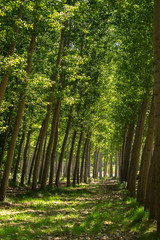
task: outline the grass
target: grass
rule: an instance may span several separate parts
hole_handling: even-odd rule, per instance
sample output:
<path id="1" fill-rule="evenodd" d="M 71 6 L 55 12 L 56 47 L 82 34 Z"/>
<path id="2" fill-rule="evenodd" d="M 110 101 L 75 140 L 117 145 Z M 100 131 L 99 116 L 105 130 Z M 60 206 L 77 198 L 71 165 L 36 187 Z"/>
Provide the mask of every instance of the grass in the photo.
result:
<path id="1" fill-rule="evenodd" d="M 69 239 L 78 239 L 79 235 L 84 240 L 88 235 L 93 239 L 97 236 L 102 236 L 107 235 L 112 239 L 117 236 L 134 236 L 136 233 L 138 237 L 134 239 L 155 240 L 160 239 L 160 236 L 156 233 L 155 224 L 153 221 L 148 221 L 148 213 L 143 211 L 143 207 L 138 204 L 135 200 L 130 198 L 126 195 L 125 190 L 119 189 L 115 186 L 98 186 L 98 184 L 93 184 L 89 185 L 85 185 L 75 188 L 48 189 L 45 191 L 36 190 L 35 192 L 30 191 L 26 194 L 9 198 L 10 205 L 4 205 L 0 206 L 0 239 L 12 240 L 35 239 L 46 239 L 50 237 L 54 239 L 57 236 L 62 237 L 66 236 Z M 126 238 L 130 240 L 135 238 Z"/>

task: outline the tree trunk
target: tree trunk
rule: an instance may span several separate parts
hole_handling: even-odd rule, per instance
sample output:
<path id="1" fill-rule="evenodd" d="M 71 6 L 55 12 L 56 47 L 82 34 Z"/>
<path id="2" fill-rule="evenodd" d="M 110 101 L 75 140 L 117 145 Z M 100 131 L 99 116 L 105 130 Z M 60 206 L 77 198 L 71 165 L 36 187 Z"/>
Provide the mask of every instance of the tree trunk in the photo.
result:
<path id="1" fill-rule="evenodd" d="M 18 155 L 15 167 L 14 172 L 13 178 L 13 182 L 17 183 L 16 182 L 17 175 L 18 171 L 18 167 L 20 162 L 20 159 L 22 151 L 22 147 L 24 142 L 25 136 L 25 126 L 24 124 L 23 131 L 20 143 L 19 148 Z"/>
<path id="2" fill-rule="evenodd" d="M 43 189 L 45 189 L 47 181 L 49 169 L 50 164 L 51 160 L 51 155 L 54 141 L 55 135 L 56 130 L 58 121 L 59 115 L 61 104 L 60 98 L 59 100 L 58 98 L 56 105 L 53 118 L 51 131 L 50 136 L 50 137 L 46 153 L 45 162 L 42 178 L 41 187 Z"/>
<path id="3" fill-rule="evenodd" d="M 21 121 L 21 120 L 23 113 L 25 102 L 24 97 L 23 97 L 20 102 L 19 105 L 17 115 L 15 122 L 15 124 L 13 130 L 9 147 L 7 155 L 6 163 L 5 167 L 2 181 L 0 191 L 0 201 L 5 201 L 6 197 L 6 193 L 8 182 L 11 166 L 13 158 L 16 142 L 16 141 L 18 134 L 19 128 Z"/>
<path id="4" fill-rule="evenodd" d="M 136 180 L 137 176 L 138 167 L 140 154 L 141 145 L 143 133 L 144 128 L 145 118 L 147 107 L 148 99 L 146 98 L 144 102 L 142 104 L 141 111 L 137 124 L 135 138 L 132 153 L 130 167 L 129 171 L 128 186 L 127 185 L 131 197 L 135 197 Z"/>
<path id="5" fill-rule="evenodd" d="M 87 180 L 88 174 L 89 176 L 88 172 L 90 171 L 89 164 L 89 160 L 90 156 L 88 155 L 90 155 L 89 142 L 89 137 L 87 140 L 86 152 L 85 159 L 85 165 L 84 178 L 84 182 L 87 183 L 88 182 Z"/>
<path id="6" fill-rule="evenodd" d="M 126 142 L 126 145 L 124 155 L 124 169 L 123 178 L 122 180 L 127 182 L 128 176 L 129 167 L 131 154 L 132 145 L 134 132 L 134 126 L 135 124 L 133 123 L 131 124 L 130 125 L 128 131 Z"/>
<path id="7" fill-rule="evenodd" d="M 94 155 L 94 159 L 93 172 L 93 177 L 95 180 L 96 176 L 96 169 L 97 155 L 97 149 L 95 149 Z"/>
<path id="8" fill-rule="evenodd" d="M 58 167 L 56 177 L 56 183 L 55 181 L 56 187 L 60 187 L 59 186 L 60 173 L 62 169 L 62 165 L 64 154 L 67 141 L 71 125 L 72 119 L 72 109 L 69 117 L 66 131 L 62 147 L 61 152 L 59 159 Z"/>
<path id="9" fill-rule="evenodd" d="M 107 158 L 104 158 L 104 177 L 108 176 L 107 175 Z"/>
<path id="10" fill-rule="evenodd" d="M 37 151 L 39 143 L 41 136 L 44 123 L 43 122 L 42 127 L 40 131 L 39 136 L 37 141 L 36 146 L 34 150 L 33 157 L 31 163 L 29 174 L 28 183 L 29 185 L 31 182 L 31 178 L 34 165 Z"/>
<path id="11" fill-rule="evenodd" d="M 81 130 L 79 141 L 78 146 L 76 158 L 74 171 L 73 176 L 73 186 L 77 185 L 76 184 L 76 176 L 79 174 L 78 169 L 79 163 L 80 153 L 82 140 L 83 134 L 83 130 Z"/>
<path id="12" fill-rule="evenodd" d="M 118 152 L 116 152 L 116 156 L 115 165 L 115 178 L 119 177 L 118 176 Z"/>
<path id="13" fill-rule="evenodd" d="M 60 40 L 58 53 L 56 67 L 55 73 L 53 77 L 53 84 L 51 88 L 50 99 L 49 98 L 49 103 L 47 107 L 47 111 L 44 123 L 44 126 L 42 132 L 41 138 L 39 144 L 38 150 L 37 151 L 37 155 L 36 157 L 34 170 L 33 175 L 32 190 L 35 190 L 37 185 L 37 181 L 39 173 L 40 163 L 41 156 L 42 152 L 42 148 L 43 144 L 45 138 L 49 123 L 49 121 L 52 109 L 53 101 L 53 99 L 54 85 L 57 80 L 58 74 L 58 70 L 61 62 L 61 58 L 63 47 L 64 42 L 65 26 L 64 26 L 61 31 L 61 35 Z"/>
<path id="14" fill-rule="evenodd" d="M 98 173 L 99 159 L 99 152 L 100 151 L 96 150 L 94 156 L 94 178 L 97 179 L 98 177 Z"/>
<path id="15" fill-rule="evenodd" d="M 121 155 L 120 168 L 120 181 L 123 182 L 124 180 L 124 157 L 126 145 L 126 132 L 124 132 L 123 138 L 123 142 Z"/>
<path id="16" fill-rule="evenodd" d="M 153 160 L 152 158 L 153 164 L 151 179 L 150 187 L 149 194 L 150 192 L 149 197 L 149 218 L 152 219 L 157 219 L 157 213 L 156 198 L 157 192 L 156 177 L 156 167 L 155 156 L 153 153 Z"/>
<path id="17" fill-rule="evenodd" d="M 99 157 L 99 176 L 101 180 L 102 178 L 102 152 L 100 152 Z"/>
<path id="18" fill-rule="evenodd" d="M 51 186 L 53 186 L 53 181 L 55 169 L 56 169 L 55 164 L 56 161 L 55 160 L 57 146 L 58 140 L 58 121 L 57 123 L 55 135 L 54 144 L 52 152 L 51 161 L 50 171 L 49 186 L 53 187 Z"/>
<path id="19" fill-rule="evenodd" d="M 80 177 L 80 183 L 82 183 L 82 181 L 84 173 L 84 162 L 86 153 L 88 138 L 88 133 L 85 141 L 84 146 L 84 147 L 83 151 L 81 164 Z"/>
<path id="20" fill-rule="evenodd" d="M 91 156 L 91 147 L 89 143 L 88 150 L 88 178 L 90 178 L 91 168 L 91 161 L 90 156 L 91 158 L 90 154 Z"/>
<path id="21" fill-rule="evenodd" d="M 11 140 L 8 151 L 5 169 L 1 187 L 0 192 L 0 201 L 4 201 L 6 197 L 6 193 L 8 182 L 10 171 L 14 153 L 16 142 L 22 117 L 25 105 L 26 83 L 27 84 L 26 79 L 24 83 L 24 88 L 21 94 L 20 99 L 17 115 L 15 122 L 14 128 L 12 134 Z M 30 75 L 31 71 L 31 68 L 32 58 L 35 46 L 36 40 L 35 31 L 33 31 L 33 35 L 32 35 L 28 52 L 27 62 L 26 71 L 27 75 Z M 37 28 L 37 25 L 39 21 L 39 19 L 37 18 L 35 18 L 34 26 L 34 30 L 38 29 Z M 37 1 L 37 3 L 38 5 L 39 1 Z"/>
<path id="22" fill-rule="evenodd" d="M 7 130 L 6 130 L 3 142 L 3 145 L 1 150 L 0 159 L 0 169 L 1 171 L 1 167 L 3 159 L 4 154 L 7 141 L 8 136 L 11 123 L 12 119 L 13 109 L 14 109 L 14 105 L 12 104 L 9 109 L 9 114 Z"/>
<path id="23" fill-rule="evenodd" d="M 70 180 L 71 166 L 73 158 L 73 152 L 75 144 L 76 136 L 77 132 L 78 131 L 74 130 L 74 134 L 73 134 L 71 147 L 70 152 L 68 165 L 67 172 L 67 187 L 71 186 L 70 185 Z"/>
<path id="24" fill-rule="evenodd" d="M 113 157 L 111 153 L 110 158 L 110 167 L 109 176 L 112 177 L 113 177 Z"/>
<path id="25" fill-rule="evenodd" d="M 45 159 L 46 148 L 47 138 L 47 134 L 44 142 L 43 151 L 41 163 L 41 165 L 39 177 L 39 182 L 41 185 L 42 180 L 42 176 L 43 172 Z"/>
<path id="26" fill-rule="evenodd" d="M 145 196 L 145 202 L 144 207 L 145 211 L 147 209 L 149 209 L 150 203 L 150 199 L 152 184 L 151 186 L 153 173 L 154 168 L 153 170 L 154 165 L 153 154 L 151 158 L 151 163 L 149 169 L 149 171 L 147 179 L 147 184 Z"/>
<path id="27" fill-rule="evenodd" d="M 159 132 L 160 124 L 160 76 L 160 28 L 160 1 L 158 0 L 154 0 L 154 104 L 155 110 L 154 108 L 155 130 L 155 144 L 154 153 L 155 159 L 156 179 L 156 201 L 157 221 L 157 231 L 160 232 L 160 206 L 159 202 L 160 196 L 160 150 L 160 130 Z"/>
<path id="28" fill-rule="evenodd" d="M 28 160 L 28 156 L 29 144 L 31 132 L 32 128 L 31 130 L 31 126 L 30 125 L 30 129 L 29 129 L 27 138 L 26 145 L 24 151 L 24 157 L 23 166 L 21 178 L 21 185 L 24 185 L 24 182 L 27 171 Z"/>
<path id="29" fill-rule="evenodd" d="M 137 195 L 137 200 L 142 204 L 144 204 L 146 189 L 147 184 L 147 180 L 149 169 L 151 159 L 153 144 L 154 126 L 154 104 L 152 99 L 152 103 L 149 118 L 148 129 L 145 144 L 143 151 L 142 156 L 141 164 L 139 177 Z"/>

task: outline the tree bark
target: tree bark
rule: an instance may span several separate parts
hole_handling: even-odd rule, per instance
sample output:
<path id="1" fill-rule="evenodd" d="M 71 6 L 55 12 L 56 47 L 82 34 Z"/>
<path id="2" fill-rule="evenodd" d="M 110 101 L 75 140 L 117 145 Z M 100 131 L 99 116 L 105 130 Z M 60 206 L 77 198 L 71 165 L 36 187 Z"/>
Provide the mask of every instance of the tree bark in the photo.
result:
<path id="1" fill-rule="evenodd" d="M 41 188 L 44 189 L 45 189 L 47 182 L 48 175 L 50 163 L 51 161 L 51 155 L 54 141 L 56 129 L 58 121 L 59 115 L 61 104 L 60 98 L 59 100 L 58 98 L 56 105 L 53 118 L 51 131 L 50 136 L 50 137 L 46 153 L 44 168 L 42 177 Z"/>
<path id="2" fill-rule="evenodd" d="M 50 171 L 49 186 L 53 187 L 51 186 L 53 186 L 53 181 L 55 169 L 56 169 L 55 164 L 56 161 L 55 160 L 57 146 L 58 140 L 58 121 L 57 123 L 55 135 L 54 144 L 52 152 L 51 161 Z"/>
<path id="3" fill-rule="evenodd" d="M 130 167 L 129 171 L 128 186 L 127 185 L 131 197 L 135 197 L 136 181 L 138 168 L 140 153 L 142 139 L 144 127 L 146 113 L 148 101 L 147 97 L 142 104 L 141 109 L 141 110 L 137 124 L 135 138 L 132 153 Z"/>
<path id="4" fill-rule="evenodd" d="M 24 151 L 24 158 L 22 171 L 21 180 L 21 185 L 24 185 L 24 182 L 27 171 L 28 160 L 28 156 L 29 144 L 31 132 L 32 128 L 31 130 L 31 126 L 30 125 L 30 129 L 29 129 L 27 138 L 26 145 Z"/>
<path id="5" fill-rule="evenodd" d="M 155 144 L 154 151 L 155 161 L 155 165 L 156 173 L 155 171 L 156 177 L 156 202 L 157 220 L 157 231 L 160 232 L 160 206 L 159 202 L 160 196 L 160 150 L 160 130 L 159 132 L 160 124 L 160 76 L 160 28 L 160 1 L 158 0 L 154 0 L 154 104 L 155 110 L 154 114 L 155 124 Z"/>
<path id="6" fill-rule="evenodd" d="M 86 152 L 88 139 L 88 135 L 87 133 L 86 139 L 84 144 L 84 148 L 83 151 L 81 164 L 80 177 L 80 183 L 82 183 L 82 181 L 84 173 L 84 163 Z"/>
<path id="7" fill-rule="evenodd" d="M 118 152 L 116 152 L 116 156 L 115 165 L 115 178 L 119 177 L 118 176 Z"/>
<path id="8" fill-rule="evenodd" d="M 135 124 L 133 123 L 131 124 L 130 124 L 127 135 L 126 144 L 124 155 L 124 170 L 123 177 L 122 181 L 126 181 L 127 183 L 128 175 L 129 168 L 131 153 L 132 146 L 134 131 L 134 126 Z"/>
<path id="9" fill-rule="evenodd" d="M 28 180 L 28 184 L 32 183 L 31 182 L 31 178 L 32 174 L 35 161 L 37 151 L 39 143 L 41 136 L 44 123 L 43 122 L 42 127 L 39 134 L 35 149 L 34 150 L 33 157 L 31 163 L 29 174 Z"/>
<path id="10" fill-rule="evenodd" d="M 70 152 L 68 165 L 67 172 L 67 187 L 71 186 L 70 185 L 70 180 L 71 166 L 73 158 L 73 154 L 75 143 L 77 131 L 75 129 L 74 131 L 72 139 L 72 142 Z"/>
<path id="11" fill-rule="evenodd" d="M 2 163 L 5 150 L 6 145 L 9 132 L 10 127 L 11 125 L 12 117 L 14 106 L 13 104 L 12 104 L 9 109 L 9 114 L 7 130 L 6 130 L 3 142 L 3 145 L 1 150 L 0 159 L 0 169 L 1 171 L 1 167 Z"/>
<path id="12" fill-rule="evenodd" d="M 102 178 L 102 152 L 100 152 L 99 155 L 99 176 L 101 180 Z"/>
<path id="13" fill-rule="evenodd" d="M 146 192 L 147 180 L 151 158 L 153 145 L 154 127 L 154 103 L 152 99 L 152 101 L 151 108 L 149 118 L 148 129 L 145 144 L 143 151 L 142 156 L 141 164 L 139 177 L 137 195 L 137 200 L 142 204 L 144 204 L 145 196 Z"/>
<path id="14" fill-rule="evenodd" d="M 17 183 L 16 182 L 17 175 L 18 171 L 18 167 L 20 162 L 20 159 L 22 151 L 22 147 L 24 142 L 25 136 L 25 125 L 24 123 L 23 131 L 20 143 L 18 153 L 18 155 L 15 167 L 14 172 L 13 178 L 13 182 Z"/>
<path id="15" fill-rule="evenodd" d="M 149 209 L 150 203 L 150 199 L 152 184 L 151 186 L 153 173 L 154 168 L 153 170 L 154 166 L 154 161 L 153 156 L 152 154 L 151 163 L 149 169 L 149 171 L 147 179 L 147 184 L 145 196 L 145 202 L 144 207 L 145 211 L 147 209 Z"/>
<path id="16" fill-rule="evenodd" d="M 157 192 L 156 177 L 156 161 L 154 153 L 153 156 L 153 160 L 152 158 L 153 164 L 152 168 L 151 171 L 152 169 L 151 175 L 152 173 L 151 177 L 150 182 L 151 180 L 150 184 L 149 197 L 149 218 L 152 219 L 157 219 L 157 207 L 156 203 L 157 199 L 156 198 Z"/>
<path id="17" fill-rule="evenodd" d="M 6 197 L 6 193 L 8 182 L 11 166 L 13 158 L 16 142 L 17 137 L 19 129 L 24 108 L 24 102 L 25 102 L 24 98 L 22 98 L 19 104 L 17 115 L 14 126 L 13 130 L 9 147 L 7 155 L 6 163 L 5 167 L 2 181 L 0 191 L 0 201 L 5 201 Z"/>
<path id="18" fill-rule="evenodd" d="M 12 134 L 11 140 L 8 151 L 5 169 L 0 190 L 0 201 L 4 201 L 6 197 L 6 193 L 8 182 L 10 171 L 14 153 L 16 142 L 22 117 L 25 105 L 26 86 L 27 83 L 25 79 L 24 86 L 24 88 L 21 94 L 18 108 L 17 115 L 15 122 L 14 128 Z M 30 44 L 28 52 L 27 62 L 26 71 L 27 75 L 30 75 L 31 71 L 31 68 L 32 58 L 35 47 L 36 40 L 35 31 L 37 29 L 37 25 L 39 21 L 39 19 L 37 18 L 35 18 L 34 25 L 34 29 L 33 34 L 31 38 Z M 37 1 L 37 3 L 36 7 L 38 7 L 39 1 Z"/>
<path id="19" fill-rule="evenodd" d="M 108 176 L 107 175 L 107 158 L 104 158 L 104 177 Z"/>
<path id="20" fill-rule="evenodd" d="M 110 167 L 109 176 L 112 177 L 113 177 L 113 157 L 111 153 L 110 158 Z"/>
<path id="21" fill-rule="evenodd" d="M 41 163 L 41 165 L 39 177 L 39 182 L 41 185 L 42 180 L 42 176 L 43 172 L 45 159 L 46 148 L 47 138 L 47 134 L 44 142 L 43 151 Z"/>
<path id="22" fill-rule="evenodd" d="M 50 99 L 49 98 L 49 103 L 47 107 L 47 111 L 44 123 L 44 126 L 42 132 L 41 138 L 39 144 L 38 150 L 37 151 L 37 155 L 36 157 L 34 170 L 33 175 L 32 190 L 35 190 L 37 185 L 38 173 L 39 175 L 40 161 L 42 152 L 42 148 L 43 144 L 45 138 L 49 123 L 49 121 L 52 109 L 53 101 L 53 99 L 54 85 L 57 80 L 58 74 L 58 69 L 60 65 L 61 61 L 61 57 L 63 48 L 64 41 L 65 29 L 66 27 L 65 24 L 61 31 L 61 35 L 60 40 L 58 54 L 57 58 L 56 69 L 53 78 L 53 84 L 51 88 Z"/>
<path id="23" fill-rule="evenodd" d="M 85 162 L 84 177 L 84 182 L 87 183 L 88 182 L 87 179 L 89 174 L 87 173 L 90 171 L 89 164 L 90 153 L 89 144 L 89 137 L 87 140 L 86 153 L 85 158 Z"/>
<path id="24" fill-rule="evenodd" d="M 79 163 L 80 153 L 82 140 L 83 134 L 83 130 L 81 130 L 79 141 L 78 146 L 76 158 L 74 171 L 73 176 L 73 186 L 77 185 L 76 184 L 76 176 L 79 174 L 78 169 Z"/>
<path id="25" fill-rule="evenodd" d="M 123 138 L 123 142 L 121 154 L 120 169 L 120 181 L 123 182 L 124 180 L 124 157 L 126 146 L 126 132 L 124 132 Z"/>
<path id="26" fill-rule="evenodd" d="M 91 168 L 91 147 L 89 143 L 88 150 L 88 176 L 87 174 L 88 178 L 90 178 Z"/>
<path id="27" fill-rule="evenodd" d="M 56 187 L 60 187 L 59 186 L 60 173 L 62 169 L 62 165 L 64 154 L 67 141 L 71 125 L 72 119 L 72 109 L 69 117 L 66 131 L 62 147 L 61 152 L 59 159 L 58 167 L 56 177 L 56 183 L 55 181 Z"/>

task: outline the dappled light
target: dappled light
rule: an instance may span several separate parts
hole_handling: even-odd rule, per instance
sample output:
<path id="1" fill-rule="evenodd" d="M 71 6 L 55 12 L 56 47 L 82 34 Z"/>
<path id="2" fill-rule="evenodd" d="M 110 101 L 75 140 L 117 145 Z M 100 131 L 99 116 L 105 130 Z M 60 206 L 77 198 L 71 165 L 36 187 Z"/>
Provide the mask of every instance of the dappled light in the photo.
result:
<path id="1" fill-rule="evenodd" d="M 160 0 L 59 0 L 0 0 L 0 239 L 13 240 L 68 240 L 156 240 L 160 239 L 160 107 Z"/>

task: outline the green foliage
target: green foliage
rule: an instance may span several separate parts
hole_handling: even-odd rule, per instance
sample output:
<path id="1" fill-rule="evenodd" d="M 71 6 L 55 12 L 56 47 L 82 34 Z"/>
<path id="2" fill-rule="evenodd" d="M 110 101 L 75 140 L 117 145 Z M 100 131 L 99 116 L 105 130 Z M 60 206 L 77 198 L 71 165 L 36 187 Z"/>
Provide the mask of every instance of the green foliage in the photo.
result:
<path id="1" fill-rule="evenodd" d="M 86 238 L 87 237 L 93 238 L 94 235 L 102 237 L 101 232 L 112 237 L 119 237 L 115 234 L 122 234 L 122 236 L 136 236 L 137 233 L 140 238 L 138 239 L 158 239 L 158 234 L 155 233 L 155 224 L 152 222 L 147 220 L 148 213 L 143 211 L 143 209 L 135 200 L 128 197 L 125 192 L 119 191 L 116 184 L 115 186 L 112 182 L 107 188 L 101 187 L 95 184 L 88 186 L 87 184 L 77 188 L 70 188 L 52 189 L 48 188 L 44 191 L 37 190 L 33 192 L 32 191 L 25 194 L 14 196 L 9 199 L 11 203 L 10 205 L 1 204 L 0 227 L 0 237 L 7 239 L 25 239 L 56 238 L 56 236 L 66 236 L 73 239 L 80 237 Z M 124 195 L 124 200 L 120 197 Z"/>

